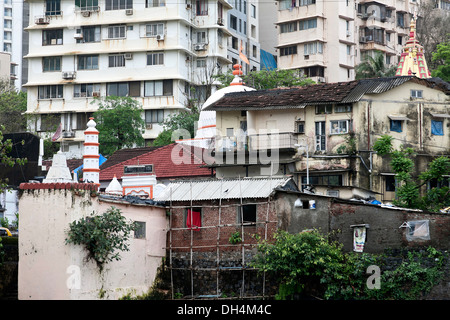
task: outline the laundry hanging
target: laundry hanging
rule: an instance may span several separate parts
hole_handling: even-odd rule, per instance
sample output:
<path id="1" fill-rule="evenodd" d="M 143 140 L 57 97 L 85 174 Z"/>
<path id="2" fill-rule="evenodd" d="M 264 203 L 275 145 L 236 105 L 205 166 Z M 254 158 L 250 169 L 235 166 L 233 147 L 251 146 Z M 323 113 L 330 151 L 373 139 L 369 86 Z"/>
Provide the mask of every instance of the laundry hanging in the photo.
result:
<path id="1" fill-rule="evenodd" d="M 196 211 L 189 209 L 188 210 L 188 211 L 186 223 L 187 228 L 191 229 L 195 231 L 200 231 L 201 223 L 201 213 L 200 211 Z"/>

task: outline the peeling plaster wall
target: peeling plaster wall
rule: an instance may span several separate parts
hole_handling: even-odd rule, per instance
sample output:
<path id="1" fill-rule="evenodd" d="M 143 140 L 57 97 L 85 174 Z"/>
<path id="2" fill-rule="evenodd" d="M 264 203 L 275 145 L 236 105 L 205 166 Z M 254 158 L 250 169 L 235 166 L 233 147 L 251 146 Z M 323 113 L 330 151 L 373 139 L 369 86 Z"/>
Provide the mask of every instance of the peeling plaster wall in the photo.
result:
<path id="1" fill-rule="evenodd" d="M 105 202 L 91 196 L 90 190 L 76 189 L 27 189 L 22 191 L 19 204 L 20 226 L 19 251 L 19 299 L 43 299 L 50 300 L 57 299 L 66 300 L 117 299 L 128 293 L 139 294 L 145 292 L 151 287 L 158 268 L 165 254 L 166 229 L 167 225 L 164 208 Z M 79 245 L 65 245 L 66 234 L 70 222 L 88 216 L 93 212 L 102 213 L 112 206 L 121 209 L 124 216 L 129 220 L 146 222 L 146 239 L 129 239 L 129 251 L 120 253 L 121 260 L 107 263 L 101 275 L 93 261 L 86 261 L 86 251 Z"/>

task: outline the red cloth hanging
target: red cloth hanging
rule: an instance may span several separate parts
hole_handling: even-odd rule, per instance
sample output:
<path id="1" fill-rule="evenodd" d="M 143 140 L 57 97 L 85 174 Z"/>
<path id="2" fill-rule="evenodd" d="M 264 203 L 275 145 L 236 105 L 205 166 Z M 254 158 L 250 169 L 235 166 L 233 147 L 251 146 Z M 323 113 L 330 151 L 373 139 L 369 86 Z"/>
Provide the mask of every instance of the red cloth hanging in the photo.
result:
<path id="1" fill-rule="evenodd" d="M 195 231 L 200 231 L 201 223 L 201 213 L 198 211 L 191 211 L 189 208 L 188 211 L 186 223 L 187 228 L 192 229 Z M 191 223 L 192 221 L 192 225 Z"/>

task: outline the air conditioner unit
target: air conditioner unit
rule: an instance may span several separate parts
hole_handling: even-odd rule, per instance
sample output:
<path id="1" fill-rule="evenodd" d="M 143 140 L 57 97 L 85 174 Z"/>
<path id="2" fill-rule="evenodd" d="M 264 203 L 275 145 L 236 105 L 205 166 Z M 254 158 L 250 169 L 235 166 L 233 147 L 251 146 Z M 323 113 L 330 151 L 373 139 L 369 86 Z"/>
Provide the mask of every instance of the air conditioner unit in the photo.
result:
<path id="1" fill-rule="evenodd" d="M 49 22 L 47 18 L 39 17 L 41 18 L 37 18 L 35 21 L 36 24 L 40 25 L 45 24 L 49 24 Z"/>
<path id="2" fill-rule="evenodd" d="M 125 11 L 126 15 L 133 15 L 133 9 L 126 9 L 126 13 Z"/>
<path id="3" fill-rule="evenodd" d="M 75 39 L 79 40 L 83 39 L 83 34 L 81 33 L 75 33 L 74 36 Z"/>
<path id="4" fill-rule="evenodd" d="M 224 24 L 224 19 L 222 18 L 218 18 L 217 24 L 223 26 Z"/>
<path id="5" fill-rule="evenodd" d="M 156 37 L 157 40 L 160 41 L 164 40 L 164 35 L 162 34 L 158 34 Z"/>
<path id="6" fill-rule="evenodd" d="M 69 80 L 71 79 L 75 79 L 76 77 L 76 73 L 74 72 L 63 72 L 62 74 L 62 78 L 65 79 Z"/>
<path id="7" fill-rule="evenodd" d="M 319 83 L 325 83 L 325 77 L 318 77 L 317 80 Z"/>
<path id="8" fill-rule="evenodd" d="M 304 55 L 304 59 L 307 60 L 309 59 L 309 55 Z"/>
<path id="9" fill-rule="evenodd" d="M 81 12 L 83 17 L 89 17 L 91 13 L 90 11 L 83 11 Z"/>
<path id="10" fill-rule="evenodd" d="M 131 53 L 125 53 L 124 58 L 127 60 L 131 60 L 133 58 L 133 54 Z"/>
<path id="11" fill-rule="evenodd" d="M 362 36 L 361 38 L 360 36 L 359 42 L 364 43 L 366 43 L 367 42 L 366 37 Z"/>
<path id="12" fill-rule="evenodd" d="M 152 123 L 146 123 L 146 129 L 150 129 L 148 130 L 152 129 Z"/>
<path id="13" fill-rule="evenodd" d="M 200 51 L 205 50 L 205 44 L 197 44 L 194 46 L 194 50 L 196 51 Z"/>
<path id="14" fill-rule="evenodd" d="M 65 138 L 74 138 L 75 136 L 75 132 L 71 131 L 65 131 L 62 133 L 62 137 Z"/>
<path id="15" fill-rule="evenodd" d="M 100 97 L 100 92 L 93 92 L 92 95 L 94 97 Z"/>

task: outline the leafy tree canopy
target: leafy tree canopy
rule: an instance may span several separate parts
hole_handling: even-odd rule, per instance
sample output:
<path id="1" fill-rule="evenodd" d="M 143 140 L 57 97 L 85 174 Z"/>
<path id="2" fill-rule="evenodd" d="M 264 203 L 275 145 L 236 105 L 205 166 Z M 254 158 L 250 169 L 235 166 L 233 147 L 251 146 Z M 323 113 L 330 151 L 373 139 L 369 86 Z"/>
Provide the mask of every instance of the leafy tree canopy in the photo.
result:
<path id="1" fill-rule="evenodd" d="M 0 80 L 0 125 L 4 125 L 3 133 L 23 132 L 26 128 L 26 119 L 23 114 L 27 109 L 27 95 L 25 92 L 17 91 L 15 87 L 9 81 L 5 80 Z"/>
<path id="2" fill-rule="evenodd" d="M 450 82 L 450 40 L 446 41 L 437 45 L 437 51 L 433 52 L 432 59 L 433 62 L 438 62 L 440 63 L 435 70 L 431 73 L 433 77 L 439 77 L 445 81 Z M 450 33 L 449 36 L 450 38 Z"/>
<path id="3" fill-rule="evenodd" d="M 367 59 L 363 61 L 358 65 L 356 67 L 356 80 L 368 78 L 386 77 L 390 77 L 395 76 L 396 66 L 392 66 L 390 67 L 385 64 L 385 59 L 383 53 L 377 52 L 375 55 L 375 57 L 367 56 Z"/>
<path id="4" fill-rule="evenodd" d="M 143 109 L 141 105 L 135 100 L 129 97 L 120 97 L 108 96 L 101 100 L 92 102 L 99 104 L 98 112 L 93 113 L 99 132 L 100 153 L 106 156 L 111 154 L 118 150 L 126 147 L 143 146 L 145 141 L 142 136 L 145 129 L 145 122 L 142 116 Z"/>
<path id="5" fill-rule="evenodd" d="M 162 146 L 167 145 L 173 143 L 175 139 L 187 139 L 195 137 L 195 124 L 199 118 L 199 112 L 197 108 L 193 108 L 188 111 L 183 111 L 179 113 L 170 115 L 164 120 L 163 124 L 163 130 L 158 136 L 153 143 L 154 146 Z"/>
<path id="6" fill-rule="evenodd" d="M 264 69 L 259 71 L 250 71 L 246 76 L 245 74 L 241 76 L 245 85 L 252 87 L 258 90 L 270 89 L 274 88 L 283 87 L 304 86 L 314 84 L 315 82 L 308 78 L 298 75 L 298 71 L 294 70 L 283 70 L 275 69 L 270 71 Z M 234 78 L 232 70 L 228 70 L 226 73 L 215 76 L 218 81 L 222 83 L 224 87 L 229 85 Z"/>

